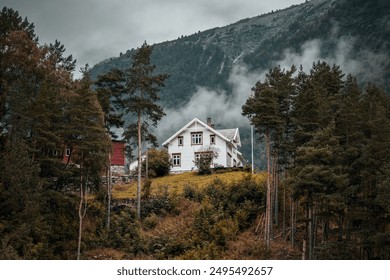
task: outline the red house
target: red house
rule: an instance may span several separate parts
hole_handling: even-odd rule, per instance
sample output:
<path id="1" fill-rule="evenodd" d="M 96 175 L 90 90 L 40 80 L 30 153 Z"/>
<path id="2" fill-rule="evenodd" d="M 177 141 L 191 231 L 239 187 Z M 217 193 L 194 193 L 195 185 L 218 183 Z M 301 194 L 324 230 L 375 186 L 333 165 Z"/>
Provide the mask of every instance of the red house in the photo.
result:
<path id="1" fill-rule="evenodd" d="M 112 140 L 112 147 L 111 162 L 111 166 L 115 166 L 124 168 L 125 166 L 125 142 L 116 140 Z M 63 162 L 66 163 L 73 162 L 70 158 L 72 153 L 71 149 L 67 147 L 64 148 L 63 158 Z"/>
<path id="2" fill-rule="evenodd" d="M 112 140 L 113 150 L 111 157 L 111 165 L 121 166 L 125 166 L 125 143 L 122 141 Z"/>

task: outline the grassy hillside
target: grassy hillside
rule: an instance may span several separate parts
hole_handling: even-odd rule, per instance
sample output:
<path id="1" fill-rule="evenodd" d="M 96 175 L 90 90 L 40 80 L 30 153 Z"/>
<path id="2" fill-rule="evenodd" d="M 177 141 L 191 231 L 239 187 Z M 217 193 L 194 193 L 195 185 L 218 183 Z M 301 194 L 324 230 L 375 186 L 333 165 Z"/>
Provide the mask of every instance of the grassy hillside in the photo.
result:
<path id="1" fill-rule="evenodd" d="M 229 183 L 239 180 L 248 175 L 248 172 L 238 171 L 233 171 L 219 174 L 215 174 L 200 176 L 195 172 L 189 172 L 178 174 L 172 174 L 168 176 L 152 179 L 151 190 L 151 195 L 158 195 L 163 189 L 167 188 L 170 193 L 182 193 L 185 186 L 190 186 L 195 187 L 199 190 L 201 190 L 205 187 L 211 184 L 216 180 L 221 180 L 222 182 Z M 130 182 L 130 184 L 118 183 L 113 188 L 113 199 L 132 199 L 136 197 L 137 180 L 135 180 Z M 266 178 L 266 174 L 264 173 L 253 174 L 253 178 L 259 182 L 265 182 Z"/>

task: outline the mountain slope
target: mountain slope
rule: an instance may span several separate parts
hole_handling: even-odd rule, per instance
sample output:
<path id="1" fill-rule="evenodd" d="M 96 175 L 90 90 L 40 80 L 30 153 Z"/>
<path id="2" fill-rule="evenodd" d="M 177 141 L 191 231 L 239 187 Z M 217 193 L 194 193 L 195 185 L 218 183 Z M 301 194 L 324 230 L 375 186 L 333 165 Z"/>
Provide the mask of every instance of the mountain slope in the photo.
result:
<path id="1" fill-rule="evenodd" d="M 162 122 L 159 129 L 160 141 L 194 117 L 205 118 L 209 116 L 213 118 L 217 127 L 242 126 L 248 128 L 248 122 L 241 117 L 241 107 L 249 95 L 251 87 L 260 79 L 265 71 L 274 66 L 289 67 L 293 64 L 302 65 L 307 72 L 314 61 L 323 60 L 340 65 L 345 74 L 352 73 L 362 82 L 372 81 L 389 91 L 390 65 L 390 3 L 386 0 L 312 0 L 300 5 L 296 5 L 283 10 L 243 20 L 221 28 L 216 28 L 155 45 L 152 59 L 158 70 L 172 74 L 161 94 L 161 103 L 166 109 L 167 115 Z M 93 78 L 115 67 L 123 68 L 129 66 L 133 49 L 117 57 L 106 60 L 94 66 L 91 71 Z M 249 134 L 246 129 L 243 134 L 244 143 Z M 219 105 L 210 107 L 210 103 Z"/>

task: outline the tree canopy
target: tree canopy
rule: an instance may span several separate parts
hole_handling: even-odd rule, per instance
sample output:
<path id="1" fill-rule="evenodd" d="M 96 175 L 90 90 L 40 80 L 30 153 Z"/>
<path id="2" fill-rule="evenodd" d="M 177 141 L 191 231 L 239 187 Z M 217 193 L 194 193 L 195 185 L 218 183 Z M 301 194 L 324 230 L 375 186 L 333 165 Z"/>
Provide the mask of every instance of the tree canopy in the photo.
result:
<path id="1" fill-rule="evenodd" d="M 266 242 L 273 238 L 271 232 L 277 225 L 280 201 L 290 200 L 290 210 L 283 203 L 283 234 L 287 237 L 286 212 L 290 213 L 289 236 L 292 244 L 296 244 L 297 221 L 303 222 L 302 259 L 325 258 L 356 258 L 361 259 L 388 258 L 390 251 L 384 245 L 390 241 L 389 229 L 388 209 L 383 203 L 389 199 L 386 194 L 389 177 L 388 165 L 390 150 L 389 122 L 390 118 L 390 96 L 371 83 L 362 88 L 358 84 L 356 78 L 350 75 L 346 77 L 338 66 L 319 61 L 312 66 L 309 73 L 305 73 L 301 67 L 296 75 L 294 65 L 288 72 L 277 67 L 270 70 L 263 82 L 257 82 L 251 95 L 243 107 L 243 115 L 247 116 L 260 134 L 265 136 L 268 162 L 268 175 L 266 211 Z M 283 198 L 278 197 L 278 186 L 283 186 Z M 270 225 L 271 215 L 275 215 L 274 222 Z"/>

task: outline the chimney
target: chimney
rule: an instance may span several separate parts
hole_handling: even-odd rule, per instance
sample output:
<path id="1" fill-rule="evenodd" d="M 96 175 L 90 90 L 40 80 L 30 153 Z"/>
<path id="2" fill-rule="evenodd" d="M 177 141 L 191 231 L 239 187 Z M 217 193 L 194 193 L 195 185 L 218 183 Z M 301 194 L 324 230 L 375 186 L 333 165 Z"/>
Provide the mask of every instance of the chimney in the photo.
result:
<path id="1" fill-rule="evenodd" d="M 210 116 L 208 119 L 207 117 L 207 125 L 212 128 L 214 129 L 214 125 L 211 121 L 211 120 Z"/>

